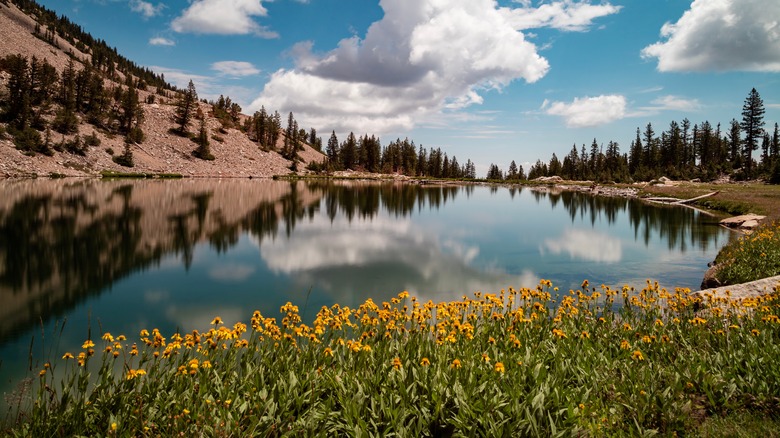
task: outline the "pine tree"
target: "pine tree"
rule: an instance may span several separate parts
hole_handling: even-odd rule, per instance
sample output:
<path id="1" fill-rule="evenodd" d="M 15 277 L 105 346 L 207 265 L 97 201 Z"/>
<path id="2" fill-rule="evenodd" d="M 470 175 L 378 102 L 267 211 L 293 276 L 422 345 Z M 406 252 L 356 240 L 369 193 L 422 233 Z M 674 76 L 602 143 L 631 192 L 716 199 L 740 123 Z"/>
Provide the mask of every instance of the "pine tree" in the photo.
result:
<path id="1" fill-rule="evenodd" d="M 326 154 L 328 161 L 329 166 L 333 167 L 337 167 L 339 163 L 339 145 L 337 137 L 334 130 L 332 133 L 328 141 L 326 150 Z"/>
<path id="2" fill-rule="evenodd" d="M 730 128 L 727 137 L 729 155 L 729 159 L 731 162 L 733 167 L 737 168 L 741 167 L 742 161 L 742 155 L 740 151 L 741 139 L 741 129 L 740 124 L 736 119 L 732 119 L 730 123 Z"/>
<path id="3" fill-rule="evenodd" d="M 3 60 L 7 70 L 10 75 L 7 86 L 8 90 L 8 99 L 4 102 L 3 120 L 13 125 L 18 129 L 23 129 L 29 125 L 31 114 L 31 103 L 29 98 L 31 87 L 29 75 L 27 59 L 20 55 L 11 55 Z"/>
<path id="4" fill-rule="evenodd" d="M 120 113 L 119 117 L 120 131 L 125 134 L 129 142 L 138 144 L 143 142 L 144 136 L 140 126 L 143 121 L 144 115 L 142 107 L 140 106 L 138 93 L 135 88 L 131 85 L 127 91 L 123 92 L 120 107 Z"/>
<path id="5" fill-rule="evenodd" d="M 132 151 L 130 148 L 130 143 L 126 141 L 124 147 L 124 151 L 121 155 L 113 157 L 113 161 L 118 164 L 125 167 L 134 167 L 134 163 Z"/>
<path id="6" fill-rule="evenodd" d="M 201 159 L 206 160 L 213 160 L 215 159 L 214 155 L 210 152 L 210 144 L 208 130 L 205 124 L 205 118 L 201 120 L 199 132 L 195 140 L 196 144 L 198 144 L 198 148 L 194 151 L 193 150 L 193 155 Z"/>
<path id="7" fill-rule="evenodd" d="M 177 130 L 179 134 L 184 135 L 187 131 L 187 127 L 194 115 L 196 106 L 198 106 L 198 98 L 194 83 L 190 79 L 187 89 L 182 95 L 176 105 L 175 119 L 174 120 L 178 126 Z"/>
<path id="8" fill-rule="evenodd" d="M 354 170 L 354 167 L 356 163 L 356 153 L 357 141 L 354 133 L 350 132 L 348 136 L 346 141 L 341 146 L 340 155 L 341 163 L 344 169 L 350 169 Z"/>
<path id="9" fill-rule="evenodd" d="M 758 92 L 753 88 L 746 99 L 742 111 L 742 121 L 740 126 L 745 135 L 743 143 L 743 152 L 745 159 L 746 177 L 752 177 L 752 152 L 758 149 L 758 142 L 763 135 L 763 130 L 764 122 L 763 118 L 765 110 L 763 102 Z"/>
<path id="10" fill-rule="evenodd" d="M 515 161 L 513 160 L 512 160 L 509 166 L 508 171 L 506 177 L 507 180 L 518 180 L 518 169 Z"/>

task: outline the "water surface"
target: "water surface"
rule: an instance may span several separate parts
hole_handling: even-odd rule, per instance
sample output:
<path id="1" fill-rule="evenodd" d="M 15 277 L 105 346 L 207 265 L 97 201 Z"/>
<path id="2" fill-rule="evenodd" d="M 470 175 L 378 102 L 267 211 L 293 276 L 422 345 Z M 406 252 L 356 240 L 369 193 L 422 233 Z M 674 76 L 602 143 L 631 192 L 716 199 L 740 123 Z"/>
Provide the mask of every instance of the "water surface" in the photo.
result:
<path id="1" fill-rule="evenodd" d="M 582 280 L 619 287 L 627 283 L 641 289 L 647 279 L 658 280 L 664 287 L 698 287 L 708 263 L 731 236 L 714 218 L 688 208 L 649 206 L 634 200 L 594 197 L 587 194 L 478 186 L 446 186 L 369 182 L 306 182 L 192 179 L 175 181 L 27 180 L 0 181 L 0 359 L 0 388 L 7 392 L 25 373 L 31 346 L 35 371 L 43 357 L 58 358 L 65 350 L 76 351 L 89 335 L 95 340 L 105 331 L 135 338 L 142 328 L 158 328 L 166 333 L 204 329 L 216 314 L 229 324 L 248 320 L 254 309 L 274 318 L 285 301 L 296 303 L 308 322 L 322 305 L 357 305 L 370 296 L 378 303 L 406 290 L 424 300 L 451 300 L 476 291 L 497 292 L 506 287 L 534 287 L 540 278 L 549 279 L 564 291 L 578 288 Z M 64 331 L 53 333 L 65 321 Z"/>

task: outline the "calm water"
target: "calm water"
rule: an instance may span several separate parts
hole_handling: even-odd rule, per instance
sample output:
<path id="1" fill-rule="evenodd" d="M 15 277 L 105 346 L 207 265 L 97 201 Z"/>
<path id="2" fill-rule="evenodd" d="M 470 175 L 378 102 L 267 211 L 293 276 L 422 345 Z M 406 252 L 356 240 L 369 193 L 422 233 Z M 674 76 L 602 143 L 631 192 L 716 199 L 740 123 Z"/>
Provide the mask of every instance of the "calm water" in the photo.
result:
<path id="1" fill-rule="evenodd" d="M 0 181 L 0 377 L 0 391 L 7 392 L 25 375 L 31 344 L 36 372 L 42 357 L 59 358 L 64 351 L 77 351 L 91 329 L 93 340 L 106 331 L 135 339 L 142 328 L 159 328 L 167 336 L 175 330 L 205 329 L 217 314 L 227 323 L 247 321 L 256 308 L 267 316 L 278 316 L 279 307 L 289 300 L 298 305 L 307 323 L 322 305 L 340 304 L 355 306 L 371 296 L 378 303 L 406 289 L 424 300 L 450 300 L 478 291 L 497 292 L 506 287 L 534 287 L 540 278 L 548 279 L 565 291 L 588 279 L 595 284 L 643 286 L 646 279 L 658 280 L 664 287 L 698 287 L 708 263 L 731 236 L 715 219 L 686 208 L 654 207 L 623 199 L 598 198 L 570 192 L 552 193 L 510 188 L 417 186 L 394 183 L 327 183 L 236 180 L 125 181 L 72 180 Z"/>

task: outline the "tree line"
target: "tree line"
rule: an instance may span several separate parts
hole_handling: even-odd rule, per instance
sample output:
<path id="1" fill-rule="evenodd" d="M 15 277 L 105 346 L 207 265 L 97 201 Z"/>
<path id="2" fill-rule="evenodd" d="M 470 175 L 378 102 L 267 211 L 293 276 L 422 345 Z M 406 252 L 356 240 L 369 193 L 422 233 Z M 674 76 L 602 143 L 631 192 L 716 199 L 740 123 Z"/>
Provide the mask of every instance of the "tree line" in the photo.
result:
<path id="1" fill-rule="evenodd" d="M 594 139 L 589 149 L 583 144 L 579 150 L 575 144 L 562 161 L 554 153 L 548 163 L 538 160 L 529 170 L 528 179 L 550 176 L 560 176 L 564 179 L 624 182 L 647 181 L 664 176 L 674 179 L 698 179 L 709 182 L 725 174 L 737 180 L 763 178 L 775 184 L 780 183 L 780 135 L 777 122 L 770 131 L 765 129 L 765 108 L 759 93 L 754 87 L 745 99 L 740 120 L 734 118 L 725 129 L 720 123 L 713 126 L 708 120 L 694 125 L 686 118 L 680 122 L 671 121 L 668 129 L 657 134 L 651 122 L 642 130 L 638 128 L 627 153 L 621 153 L 619 145 L 613 141 L 608 142 L 606 149 Z M 493 179 L 502 179 L 499 171 Z"/>
<path id="2" fill-rule="evenodd" d="M 0 59 L 0 70 L 8 72 L 7 95 L 0 100 L 0 121 L 5 122 L 17 148 L 30 155 L 37 153 L 52 155 L 54 150 L 84 155 L 87 147 L 99 141 L 94 133 L 83 140 L 78 134 L 72 140 L 66 141 L 65 136 L 78 132 L 79 114 L 89 123 L 109 133 L 124 135 L 127 145 L 142 142 L 145 137 L 141 127 L 144 117 L 134 80 L 128 80 L 124 86 L 116 83 L 106 86 L 100 73 L 88 64 L 78 71 L 72 59 L 61 74 L 45 60 L 13 54 Z M 60 143 L 54 143 L 52 130 L 62 135 Z"/>
<path id="3" fill-rule="evenodd" d="M 153 86 L 159 89 L 175 90 L 176 89 L 166 82 L 164 75 L 155 73 L 148 68 L 140 66 L 119 54 L 116 48 L 109 46 L 104 40 L 95 38 L 89 33 L 84 31 L 82 27 L 72 22 L 65 15 L 60 15 L 32 0 L 0 0 L 4 4 L 13 4 L 37 22 L 33 34 L 37 37 L 55 47 L 60 48 L 55 36 L 67 42 L 80 52 L 90 55 L 89 62 L 94 69 L 104 72 L 112 80 L 118 80 L 117 72 L 125 76 L 134 76 L 140 83 L 139 89 L 143 89 L 147 86 Z M 72 53 L 68 54 L 72 57 L 76 56 Z"/>

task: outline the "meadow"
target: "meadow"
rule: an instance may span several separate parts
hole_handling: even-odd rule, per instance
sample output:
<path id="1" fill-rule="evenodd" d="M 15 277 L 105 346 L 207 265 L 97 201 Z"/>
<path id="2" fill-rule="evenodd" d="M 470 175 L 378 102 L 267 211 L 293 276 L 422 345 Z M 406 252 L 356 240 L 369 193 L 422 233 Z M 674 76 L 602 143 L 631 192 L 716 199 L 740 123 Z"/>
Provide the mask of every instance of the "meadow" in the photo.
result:
<path id="1" fill-rule="evenodd" d="M 668 291 L 649 281 L 641 291 L 626 287 L 619 289 L 584 282 L 578 290 L 562 291 L 544 279 L 535 288 L 507 289 L 494 294 L 476 293 L 453 302 L 420 302 L 405 291 L 387 302 L 366 301 L 355 309 L 341 306 L 323 307 L 311 322 L 303 322 L 296 304 L 282 305 L 278 319 L 255 313 L 249 322 L 225 321 L 216 316 L 207 331 L 165 334 L 153 329 L 130 335 L 103 333 L 86 339 L 80 351 L 62 352 L 37 372 L 38 383 L 29 405 L 9 414 L 5 431 L 10 436 L 473 436 L 611 436 L 686 435 L 719 436 L 725 433 L 772 436 L 780 423 L 780 366 L 780 291 L 760 298 L 738 300 L 691 295 L 687 288 Z"/>

